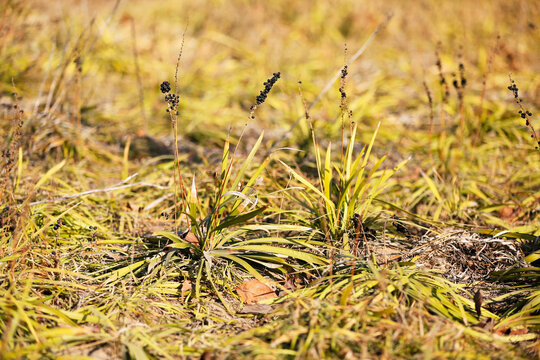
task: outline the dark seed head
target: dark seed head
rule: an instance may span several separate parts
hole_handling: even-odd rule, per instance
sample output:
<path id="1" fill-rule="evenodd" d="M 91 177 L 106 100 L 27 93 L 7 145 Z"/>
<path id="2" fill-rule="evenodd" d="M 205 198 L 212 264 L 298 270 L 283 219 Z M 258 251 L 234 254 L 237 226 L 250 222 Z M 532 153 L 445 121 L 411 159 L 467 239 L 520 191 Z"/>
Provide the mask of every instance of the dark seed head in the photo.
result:
<path id="1" fill-rule="evenodd" d="M 160 86 L 160 89 L 162 93 L 167 93 L 171 90 L 170 83 L 168 81 L 164 81 Z"/>

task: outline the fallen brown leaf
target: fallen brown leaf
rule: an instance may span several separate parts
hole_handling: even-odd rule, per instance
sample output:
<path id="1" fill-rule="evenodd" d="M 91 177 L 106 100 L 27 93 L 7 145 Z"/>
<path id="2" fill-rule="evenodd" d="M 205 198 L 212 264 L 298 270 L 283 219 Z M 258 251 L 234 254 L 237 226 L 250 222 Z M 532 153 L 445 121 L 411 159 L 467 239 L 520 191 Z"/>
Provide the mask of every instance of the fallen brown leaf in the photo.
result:
<path id="1" fill-rule="evenodd" d="M 520 327 L 522 328 L 515 328 L 510 331 L 510 335 L 523 335 L 528 333 L 528 328 L 524 327 Z"/>
<path id="2" fill-rule="evenodd" d="M 504 206 L 499 210 L 499 214 L 500 218 L 506 221 L 513 221 L 519 214 L 519 210 L 516 208 L 509 206 Z"/>
<path id="3" fill-rule="evenodd" d="M 242 284 L 238 286 L 236 290 L 240 298 L 244 303 L 249 304 L 253 304 L 266 299 L 271 299 L 277 297 L 274 291 L 267 285 L 258 280 L 254 279 L 255 280 L 245 280 Z"/>
<path id="4" fill-rule="evenodd" d="M 495 331 L 495 334 L 500 335 L 508 336 L 523 335 L 528 333 L 528 328 L 521 326 L 517 326 L 519 327 L 511 328 L 500 328 Z"/>
<path id="5" fill-rule="evenodd" d="M 186 241 L 190 243 L 195 246 L 200 247 L 198 238 L 193 232 L 189 231 L 188 231 L 180 236 Z"/>
<path id="6" fill-rule="evenodd" d="M 191 290 L 192 288 L 192 286 L 191 281 L 187 280 L 184 280 L 182 283 L 181 292 L 181 296 L 183 297 L 185 293 Z"/>

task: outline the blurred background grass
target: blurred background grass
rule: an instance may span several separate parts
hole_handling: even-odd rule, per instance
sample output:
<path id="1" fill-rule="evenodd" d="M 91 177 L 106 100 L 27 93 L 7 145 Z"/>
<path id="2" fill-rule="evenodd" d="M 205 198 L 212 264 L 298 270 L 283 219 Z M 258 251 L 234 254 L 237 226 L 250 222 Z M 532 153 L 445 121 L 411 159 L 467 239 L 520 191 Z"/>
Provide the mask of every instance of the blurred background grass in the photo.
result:
<path id="1" fill-rule="evenodd" d="M 290 136 L 278 145 L 304 148 L 311 141 L 308 123 L 303 121 L 289 134 L 288 129 L 304 112 L 298 92 L 298 81 L 302 81 L 303 95 L 309 104 L 348 58 L 362 46 L 375 29 L 390 14 L 394 15 L 364 53 L 350 68 L 346 92 L 361 141 L 368 142 L 376 123 L 382 122 L 376 152 L 389 154 L 395 161 L 412 155 L 412 169 L 430 171 L 425 165 L 448 175 L 440 186 L 458 184 L 465 197 L 490 198 L 491 204 L 522 203 L 537 186 L 538 162 L 530 155 L 534 144 L 529 140 L 530 132 L 516 113 L 517 108 L 507 87 L 509 72 L 518 83 L 525 106 L 535 115 L 539 105 L 538 45 L 539 31 L 535 20 L 540 11 L 535 1 L 487 1 L 482 3 L 417 1 L 411 4 L 400 1 L 368 2 L 357 1 L 319 2 L 170 2 L 125 1 L 117 4 L 106 1 L 10 2 L 4 7 L 3 66 L 0 75 L 5 95 L 12 92 L 11 80 L 32 106 L 41 89 L 39 104 L 56 103 L 68 119 L 80 107 L 82 120 L 90 137 L 120 150 L 130 135 L 132 157 L 154 145 L 139 139 L 143 133 L 170 143 L 170 123 L 158 88 L 163 80 L 172 81 L 182 35 L 186 29 L 184 52 L 179 71 L 180 108 L 179 129 L 185 152 L 194 152 L 192 142 L 220 147 L 231 127 L 233 139 L 239 136 L 244 125 L 248 125 L 248 148 L 263 129 L 266 133 L 264 148 L 269 149 L 284 133 Z M 339 140 L 341 132 L 338 83 L 309 111 L 316 131 L 329 141 Z M 276 70 L 283 74 L 266 105 L 258 110 L 255 122 L 248 118 L 249 109 L 264 80 Z M 463 105 L 465 132 L 460 129 L 461 111 L 457 93 L 451 83 L 459 74 L 458 64 L 463 64 L 466 81 Z M 445 100 L 437 64 L 437 48 L 450 93 Z M 433 99 L 433 139 L 430 134 L 430 109 L 423 83 L 427 85 Z M 459 210 L 458 199 L 450 200 L 444 212 L 448 217 Z M 78 53 L 82 72 L 78 75 L 73 61 Z M 428 162 L 427 155 L 434 153 L 441 159 L 439 163 Z M 58 80 L 57 70 L 64 61 L 65 71 Z M 55 138 L 49 149 L 60 146 L 62 139 Z M 418 199 L 407 195 L 404 201 L 413 203 Z M 479 204 L 472 212 L 485 208 L 489 204 Z M 527 186 L 528 193 L 512 187 Z M 53 88 L 51 99 L 47 98 L 51 83 Z"/>

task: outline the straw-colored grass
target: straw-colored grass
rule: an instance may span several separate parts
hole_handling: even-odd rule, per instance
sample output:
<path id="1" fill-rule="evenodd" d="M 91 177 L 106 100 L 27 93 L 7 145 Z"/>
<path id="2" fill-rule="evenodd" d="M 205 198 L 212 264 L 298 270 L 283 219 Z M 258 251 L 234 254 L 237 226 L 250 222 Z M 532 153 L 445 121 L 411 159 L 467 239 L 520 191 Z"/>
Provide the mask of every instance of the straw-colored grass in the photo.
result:
<path id="1" fill-rule="evenodd" d="M 434 2 L 430 1 L 227 1 L 36 1 L 10 0 L 0 4 L 0 130 L 0 359 L 209 359 L 536 358 L 540 351 L 540 153 L 537 142 L 540 78 L 538 74 L 540 5 L 533 1 Z"/>

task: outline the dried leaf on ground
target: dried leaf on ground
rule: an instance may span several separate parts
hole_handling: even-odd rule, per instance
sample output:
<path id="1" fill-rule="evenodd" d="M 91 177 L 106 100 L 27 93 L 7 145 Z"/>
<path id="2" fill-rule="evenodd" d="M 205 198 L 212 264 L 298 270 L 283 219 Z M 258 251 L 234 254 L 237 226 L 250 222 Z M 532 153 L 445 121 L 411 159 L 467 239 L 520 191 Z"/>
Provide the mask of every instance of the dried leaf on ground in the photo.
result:
<path id="1" fill-rule="evenodd" d="M 187 233 L 182 234 L 182 236 L 181 237 L 186 241 L 190 243 L 195 246 L 199 247 L 199 240 L 197 236 L 192 232 L 190 231 L 185 232 Z"/>
<path id="2" fill-rule="evenodd" d="M 191 291 L 192 287 L 192 285 L 191 281 L 187 280 L 182 281 L 181 294 L 182 298 L 184 296 L 186 292 Z"/>
<path id="3" fill-rule="evenodd" d="M 254 279 L 255 280 L 245 280 L 242 284 L 238 286 L 236 290 L 240 298 L 244 303 L 249 304 L 253 304 L 263 300 L 270 299 L 277 297 L 274 291 L 267 285 L 258 280 Z"/>

